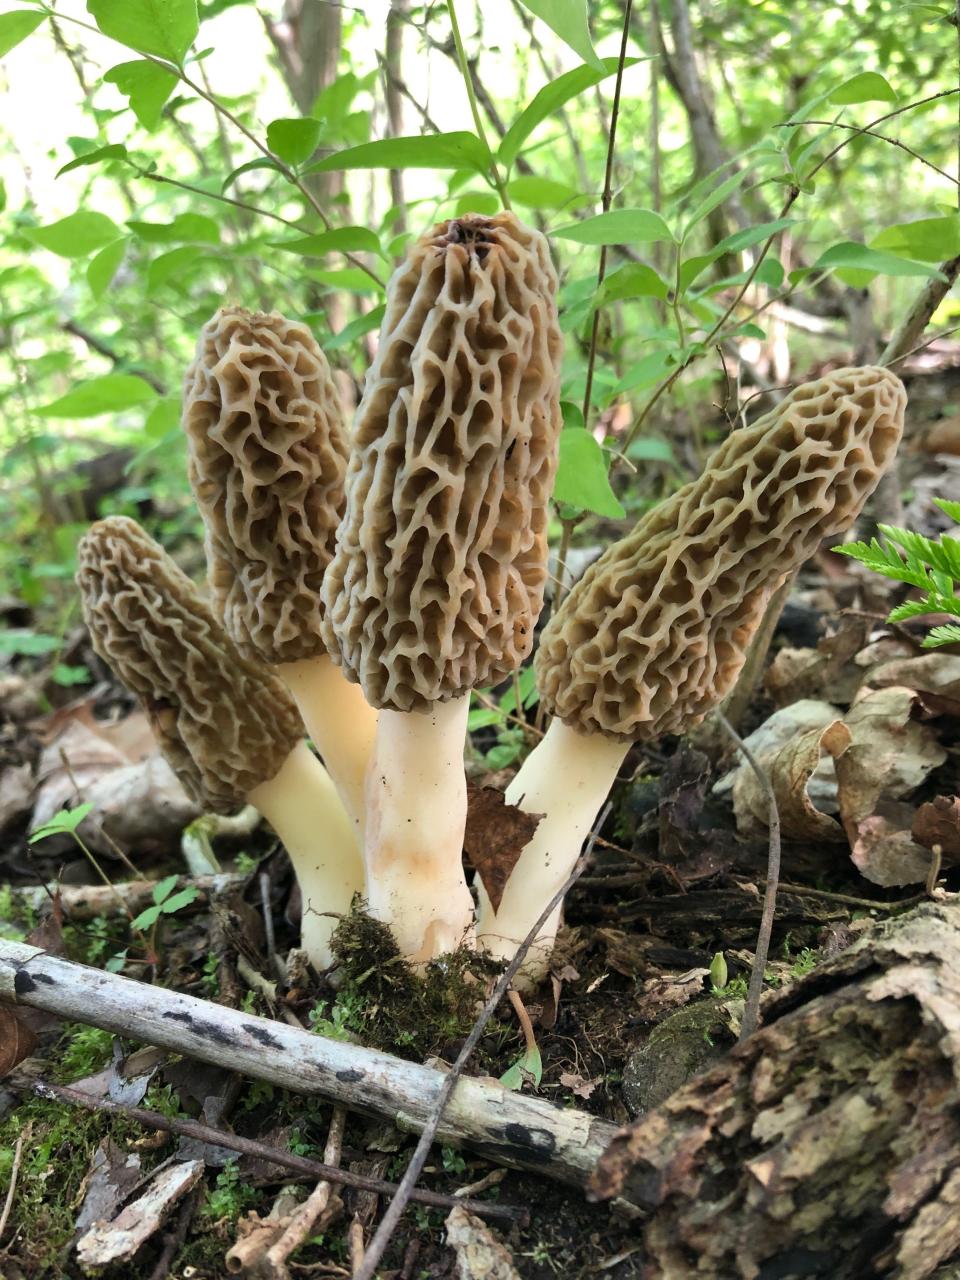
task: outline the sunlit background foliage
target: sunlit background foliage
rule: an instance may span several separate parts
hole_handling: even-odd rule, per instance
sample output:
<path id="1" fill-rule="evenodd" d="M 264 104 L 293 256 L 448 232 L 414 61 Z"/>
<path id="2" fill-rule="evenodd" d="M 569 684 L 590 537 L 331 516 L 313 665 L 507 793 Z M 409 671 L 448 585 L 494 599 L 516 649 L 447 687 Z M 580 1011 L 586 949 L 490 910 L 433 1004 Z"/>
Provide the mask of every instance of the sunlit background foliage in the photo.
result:
<path id="1" fill-rule="evenodd" d="M 625 4 L 594 0 L 457 2 L 464 57 L 459 60 L 448 5 L 379 0 L 356 6 L 302 0 L 139 0 L 63 0 L 55 6 L 6 0 L 0 16 L 0 524 L 0 593 L 34 610 L 29 626 L 7 628 L 0 639 L 8 652 L 54 652 L 73 618 L 73 551 L 79 532 L 96 513 L 135 513 L 195 570 L 201 566 L 178 420 L 180 383 L 200 326 L 225 301 L 306 319 L 336 367 L 345 399 L 354 404 L 373 351 L 386 280 L 406 241 L 443 217 L 511 206 L 554 238 L 567 343 L 559 517 L 614 520 L 641 510 L 690 474 L 725 423 L 715 409 L 729 381 L 783 383 L 829 355 L 869 358 L 936 265 L 960 252 L 957 200 L 957 31 L 950 6 L 866 0 L 830 5 L 818 0 L 642 0 L 631 7 L 606 214 L 603 197 Z M 934 322 L 949 326 L 956 304 L 947 300 Z"/>

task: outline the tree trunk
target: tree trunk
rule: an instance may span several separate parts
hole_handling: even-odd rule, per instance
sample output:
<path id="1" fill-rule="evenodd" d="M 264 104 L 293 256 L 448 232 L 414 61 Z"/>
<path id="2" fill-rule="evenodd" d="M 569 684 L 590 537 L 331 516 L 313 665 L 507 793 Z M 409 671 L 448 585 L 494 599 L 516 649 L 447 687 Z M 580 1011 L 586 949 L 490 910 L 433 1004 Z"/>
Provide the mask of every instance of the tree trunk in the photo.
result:
<path id="1" fill-rule="evenodd" d="M 763 1027 L 712 1070 L 689 1083 L 617 1136 L 601 1160 L 592 1187 L 596 1199 L 625 1194 L 651 1211 L 644 1227 L 648 1277 L 721 1277 L 725 1280 L 804 1276 L 849 1280 L 876 1275 L 923 1280 L 960 1252 L 960 902 L 924 905 L 882 926 L 798 984 L 766 998 Z"/>

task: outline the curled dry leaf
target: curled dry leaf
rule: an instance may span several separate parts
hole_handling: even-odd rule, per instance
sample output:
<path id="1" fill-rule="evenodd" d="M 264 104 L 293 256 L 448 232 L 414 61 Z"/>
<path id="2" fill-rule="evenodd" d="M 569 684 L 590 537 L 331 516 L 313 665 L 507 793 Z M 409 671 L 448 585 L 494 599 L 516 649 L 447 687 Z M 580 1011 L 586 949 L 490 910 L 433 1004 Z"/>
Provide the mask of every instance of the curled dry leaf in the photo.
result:
<path id="1" fill-rule="evenodd" d="M 560 1076 L 560 1084 L 571 1091 L 575 1095 L 588 1100 L 601 1081 L 600 1077 L 588 1080 L 578 1073 L 574 1072 L 562 1072 Z"/>
<path id="2" fill-rule="evenodd" d="M 952 858 L 960 857 L 960 796 L 936 796 L 934 800 L 923 804 L 917 810 L 913 820 L 912 833 L 915 840 L 920 844 L 931 849 L 935 845 L 939 845 L 943 854 Z"/>
<path id="3" fill-rule="evenodd" d="M 522 1280 L 514 1265 L 512 1255 L 496 1234 L 482 1220 L 466 1211 L 462 1206 L 455 1206 L 448 1215 L 445 1223 L 448 1244 L 455 1250 L 459 1280 Z"/>
<path id="4" fill-rule="evenodd" d="M 21 1062 L 31 1054 L 37 1043 L 36 1037 L 31 1029 L 21 1020 L 16 1011 L 0 1003 L 0 1078 L 4 1078 Z"/>
<path id="5" fill-rule="evenodd" d="M 78 1234 L 84 1234 L 96 1221 L 108 1221 L 113 1218 L 126 1197 L 130 1194 L 140 1177 L 140 1155 L 122 1150 L 109 1137 L 102 1140 L 93 1154 L 85 1180 L 85 1196 L 74 1227 Z"/>
<path id="6" fill-rule="evenodd" d="M 783 834 L 787 839 L 843 842 L 844 830 L 835 819 L 818 809 L 807 788 L 817 771 L 832 772 L 832 759 L 849 745 L 850 737 L 842 721 L 835 719 L 825 727 L 810 729 L 794 738 L 774 754 L 770 753 L 759 762 L 766 770 L 775 794 Z M 757 834 L 766 831 L 769 806 L 767 794 L 753 770 L 749 768 L 739 773 L 734 785 L 733 794 L 738 829 L 745 834 Z"/>
<path id="7" fill-rule="evenodd" d="M 914 657 L 883 663 L 869 671 L 865 682 L 874 688 L 903 687 L 934 697 L 941 714 L 960 715 L 960 656 L 942 652 L 934 652 Z"/>
<path id="8" fill-rule="evenodd" d="M 764 679 L 765 687 L 779 707 L 788 706 L 800 699 L 821 699 L 846 704 L 851 700 L 863 677 L 854 661 L 866 643 L 871 624 L 865 618 L 843 615 L 840 620 L 838 630 L 818 641 L 816 649 L 783 648 L 778 652 Z"/>
<path id="9" fill-rule="evenodd" d="M 899 887 L 925 882 L 931 867 L 931 852 L 915 842 L 911 835 L 912 806 L 894 801 L 881 801 L 876 812 L 859 822 L 851 839 L 851 858 L 863 876 L 873 883 L 886 887 Z"/>
<path id="10" fill-rule="evenodd" d="M 468 783 L 468 809 L 464 840 L 464 847 L 470 862 L 479 875 L 495 911 L 499 908 L 505 886 L 524 848 L 533 837 L 543 815 L 525 813 L 520 808 L 506 803 L 503 793 L 497 790 Z"/>

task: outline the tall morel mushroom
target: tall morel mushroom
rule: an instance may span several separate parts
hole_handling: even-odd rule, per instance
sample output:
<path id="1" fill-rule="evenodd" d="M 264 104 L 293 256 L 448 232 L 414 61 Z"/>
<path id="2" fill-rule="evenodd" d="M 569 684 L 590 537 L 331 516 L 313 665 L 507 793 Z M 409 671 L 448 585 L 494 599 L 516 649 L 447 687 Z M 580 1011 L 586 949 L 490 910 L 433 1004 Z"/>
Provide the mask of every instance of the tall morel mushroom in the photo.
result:
<path id="1" fill-rule="evenodd" d="M 632 532 L 609 548 L 571 591 L 544 632 L 535 663 L 541 701 L 555 720 L 507 789 L 507 800 L 528 812 L 546 814 L 512 872 L 496 913 L 482 889 L 478 938 L 495 956 L 510 957 L 567 876 L 632 742 L 682 733 L 701 722 L 732 688 L 769 596 L 781 580 L 814 553 L 824 537 L 849 529 L 895 453 L 901 435 L 906 396 L 898 377 L 881 367 L 845 368 L 797 388 L 776 408 L 751 426 L 734 431 L 709 460 L 702 475 L 643 517 Z M 523 968 L 530 980 L 544 973 L 559 922 L 559 909 L 541 932 Z"/>
<path id="2" fill-rule="evenodd" d="M 366 888 L 371 911 L 392 926 L 404 955 L 420 961 L 457 946 L 471 930 L 472 904 L 461 863 L 466 804 L 463 754 L 470 690 L 513 671 L 530 651 L 547 575 L 547 504 L 554 479 L 560 418 L 558 394 L 561 345 L 556 312 L 556 278 L 545 239 L 507 212 L 491 217 L 468 215 L 439 225 L 417 241 L 391 279 L 379 347 L 357 415 L 347 486 L 347 507 L 323 585 L 325 640 L 348 674 L 381 712 L 367 791 Z"/>
<path id="3" fill-rule="evenodd" d="M 343 511 L 348 444 L 339 398 L 325 357 L 307 327 L 276 314 L 255 314 L 233 306 L 219 311 L 202 329 L 195 358 L 185 377 L 183 419 L 190 452 L 190 479 L 205 524 L 209 578 L 215 604 L 231 637 L 242 650 L 274 666 L 296 699 L 305 723 L 356 825 L 362 826 L 364 774 L 371 755 L 376 717 L 356 685 L 349 684 L 328 656 L 320 634 L 320 585 L 334 548 L 335 533 Z"/>
<path id="4" fill-rule="evenodd" d="M 363 891 L 363 870 L 354 831 L 327 773 L 303 740 L 303 724 L 285 686 L 257 661 L 244 656 L 232 642 L 190 579 L 135 520 L 114 516 L 94 524 L 80 541 L 78 579 L 85 618 L 95 650 L 142 703 L 162 751 L 189 794 L 211 812 L 230 812 L 249 802 L 269 820 L 290 854 L 302 890 L 302 941 L 316 967 L 327 968 L 332 960 L 329 942 L 338 915 L 349 910 L 354 893 Z"/>

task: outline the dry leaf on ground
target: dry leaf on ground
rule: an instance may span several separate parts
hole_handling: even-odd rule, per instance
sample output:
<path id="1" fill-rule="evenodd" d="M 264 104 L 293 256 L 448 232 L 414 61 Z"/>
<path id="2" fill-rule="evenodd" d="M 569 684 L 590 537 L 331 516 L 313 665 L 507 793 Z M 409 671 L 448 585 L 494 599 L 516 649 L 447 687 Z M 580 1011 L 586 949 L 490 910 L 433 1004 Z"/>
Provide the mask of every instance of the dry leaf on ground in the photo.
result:
<path id="1" fill-rule="evenodd" d="M 449 1213 L 445 1223 L 448 1243 L 456 1253 L 457 1273 L 461 1280 L 522 1280 L 514 1265 L 511 1253 L 494 1232 L 483 1221 L 460 1206 L 456 1206 Z"/>
<path id="2" fill-rule="evenodd" d="M 960 858 L 960 796 L 936 796 L 934 800 L 920 805 L 914 817 L 912 831 L 914 839 L 920 844 L 931 849 L 938 844 L 946 857 Z"/>
<path id="3" fill-rule="evenodd" d="M 479 875 L 495 912 L 499 907 L 505 886 L 523 849 L 533 837 L 542 815 L 529 814 L 506 802 L 503 793 L 497 790 L 468 783 L 468 810 L 464 840 L 464 847 L 470 862 Z"/>

